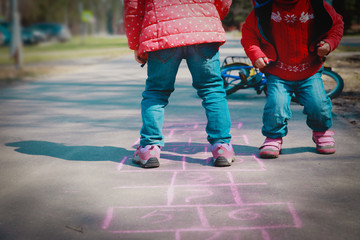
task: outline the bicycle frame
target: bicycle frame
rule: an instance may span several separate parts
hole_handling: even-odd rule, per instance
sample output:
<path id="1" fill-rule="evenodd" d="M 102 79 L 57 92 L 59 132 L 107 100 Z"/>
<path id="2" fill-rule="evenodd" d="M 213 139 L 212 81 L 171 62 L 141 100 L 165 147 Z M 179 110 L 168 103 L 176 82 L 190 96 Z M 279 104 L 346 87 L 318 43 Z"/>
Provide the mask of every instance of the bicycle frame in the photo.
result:
<path id="1" fill-rule="evenodd" d="M 221 74 L 227 86 L 231 85 L 239 81 L 239 83 L 235 85 L 234 89 L 233 89 L 230 94 L 227 90 L 227 95 L 231 94 L 239 89 L 254 88 L 259 95 L 266 87 L 266 79 L 265 75 L 256 69 L 251 65 L 249 65 L 249 61 L 247 57 L 237 56 L 230 56 L 225 58 L 222 65 Z M 239 75 L 229 74 L 232 70 L 238 71 Z M 240 74 L 240 70 L 244 70 L 247 74 Z M 254 71 L 252 75 L 250 73 L 253 68 Z M 231 63 L 229 63 L 228 59 L 232 59 Z M 228 66 L 234 64 L 237 66 Z M 236 64 L 244 64 L 240 66 Z M 238 59 L 240 59 L 240 63 Z"/>
<path id="2" fill-rule="evenodd" d="M 224 82 L 224 86 L 226 89 L 226 94 L 229 95 L 235 92 L 240 89 L 254 88 L 259 95 L 264 91 L 266 95 L 266 87 L 267 81 L 265 75 L 257 69 L 252 66 L 250 61 L 247 57 L 243 56 L 229 56 L 224 59 L 221 68 L 221 74 L 223 78 Z M 324 86 L 328 84 L 328 89 L 325 89 L 328 95 L 331 99 L 335 98 L 340 95 L 343 89 L 344 85 L 343 78 L 335 72 L 331 70 L 331 68 L 324 66 L 323 77 Z M 233 70 L 237 74 L 231 74 Z"/>

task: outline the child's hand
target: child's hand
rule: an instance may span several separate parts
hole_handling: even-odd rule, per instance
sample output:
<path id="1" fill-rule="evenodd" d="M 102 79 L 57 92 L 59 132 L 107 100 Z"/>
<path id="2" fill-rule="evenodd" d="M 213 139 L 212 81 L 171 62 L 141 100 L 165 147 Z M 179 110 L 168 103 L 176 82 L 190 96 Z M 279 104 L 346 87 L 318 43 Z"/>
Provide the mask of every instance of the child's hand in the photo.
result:
<path id="1" fill-rule="evenodd" d="M 264 58 L 259 58 L 255 61 L 254 66 L 256 68 L 262 69 L 263 68 L 269 63 L 269 61 L 267 57 L 262 57 Z"/>
<path id="2" fill-rule="evenodd" d="M 141 64 L 145 64 L 146 62 L 146 60 L 141 58 L 140 57 L 138 54 L 138 50 L 134 50 L 134 54 L 135 58 L 136 61 Z"/>
<path id="3" fill-rule="evenodd" d="M 320 41 L 317 46 L 318 46 L 317 51 L 317 55 L 321 57 L 323 57 L 329 54 L 331 49 L 330 50 L 330 45 L 327 43 L 323 41 Z"/>

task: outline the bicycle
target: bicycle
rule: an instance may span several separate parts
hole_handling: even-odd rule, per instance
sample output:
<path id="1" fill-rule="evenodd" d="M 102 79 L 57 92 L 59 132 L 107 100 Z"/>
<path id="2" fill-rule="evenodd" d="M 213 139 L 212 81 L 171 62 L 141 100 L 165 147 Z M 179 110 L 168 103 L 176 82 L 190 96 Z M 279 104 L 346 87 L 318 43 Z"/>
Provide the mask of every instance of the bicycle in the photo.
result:
<path id="1" fill-rule="evenodd" d="M 245 56 L 229 56 L 224 59 L 221 68 L 221 74 L 224 81 L 224 86 L 226 90 L 226 94 L 227 96 L 235 92 L 240 89 L 254 88 L 259 95 L 264 92 L 266 96 L 266 76 L 257 69 L 253 67 L 249 58 Z M 342 91 L 344 86 L 344 82 L 340 75 L 335 72 L 329 67 L 325 66 L 322 77 L 325 90 L 330 99 L 334 99 L 340 95 Z M 296 101 L 296 97 L 294 95 L 293 100 Z"/>

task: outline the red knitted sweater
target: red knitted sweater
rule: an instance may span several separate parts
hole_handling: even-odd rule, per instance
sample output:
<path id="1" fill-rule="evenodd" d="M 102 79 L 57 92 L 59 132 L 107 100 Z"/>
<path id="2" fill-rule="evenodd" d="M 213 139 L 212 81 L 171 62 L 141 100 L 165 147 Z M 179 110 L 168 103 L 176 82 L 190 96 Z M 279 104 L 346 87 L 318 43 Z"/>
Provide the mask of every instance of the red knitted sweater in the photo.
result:
<path id="1" fill-rule="evenodd" d="M 314 12 L 308 0 L 275 0 L 272 7 L 271 26 L 272 37 L 278 52 L 278 60 L 275 65 L 268 66 L 265 71 L 286 80 L 297 80 L 304 79 L 314 74 L 321 66 L 321 62 L 316 53 L 310 54 L 308 48 L 310 39 L 313 39 L 315 34 L 314 17 Z"/>

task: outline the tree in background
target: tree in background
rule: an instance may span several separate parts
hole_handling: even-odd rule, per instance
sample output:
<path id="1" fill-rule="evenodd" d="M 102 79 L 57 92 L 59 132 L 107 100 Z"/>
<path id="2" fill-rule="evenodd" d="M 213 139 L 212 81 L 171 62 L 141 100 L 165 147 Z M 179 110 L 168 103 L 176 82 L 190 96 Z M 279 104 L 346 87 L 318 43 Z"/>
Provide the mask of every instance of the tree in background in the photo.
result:
<path id="1" fill-rule="evenodd" d="M 123 0 L 18 0 L 18 4 L 21 15 L 22 25 L 25 26 L 38 22 L 55 22 L 67 24 L 74 35 L 81 33 L 81 19 L 79 11 L 79 4 L 81 4 L 84 10 L 91 10 L 97 22 L 92 24 L 94 33 L 117 33 L 122 18 L 123 8 Z M 246 18 L 253 8 L 252 0 L 233 0 L 229 13 L 223 21 L 224 26 L 228 30 L 236 29 L 240 30 L 241 24 Z M 360 0 L 325 0 L 332 1 L 334 8 L 343 16 L 345 24 L 345 31 L 349 32 L 351 25 L 360 23 Z M 11 9 L 10 8 L 10 0 L 0 0 L 0 18 L 9 21 Z"/>
<path id="2" fill-rule="evenodd" d="M 223 21 L 223 23 L 227 29 L 231 29 L 231 27 L 240 30 L 241 28 L 241 23 L 245 21 L 246 18 L 251 11 L 253 7 L 252 2 L 252 0 L 233 0 L 232 3 L 230 10 L 228 14 Z"/>
<path id="3" fill-rule="evenodd" d="M 66 24 L 71 30 L 73 34 L 80 34 L 81 18 L 81 14 L 79 11 L 80 4 L 84 10 L 88 10 L 92 12 L 95 18 L 94 29 L 96 33 L 117 33 L 118 24 L 122 18 L 123 8 L 122 0 L 18 0 L 19 11 L 21 14 L 21 18 L 22 26 L 27 26 L 39 22 L 54 22 Z M 10 21 L 9 11 L 11 11 L 8 3 L 12 0 L 0 0 L 0 16 L 3 16 L 4 20 Z"/>
<path id="4" fill-rule="evenodd" d="M 337 12 L 343 16 L 343 17 L 345 32 L 350 32 L 351 28 L 352 25 L 360 23 L 360 1 L 358 0 L 333 0 L 333 5 Z"/>

